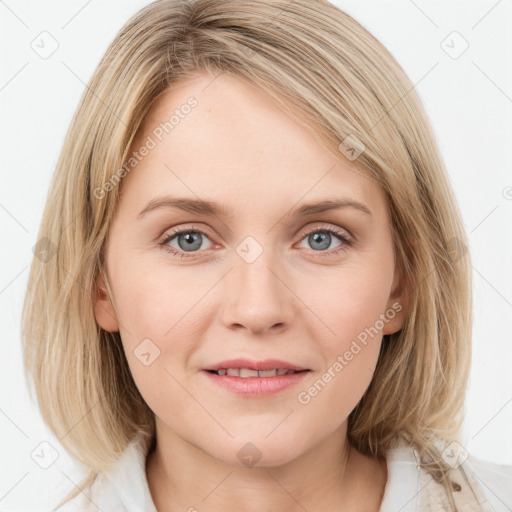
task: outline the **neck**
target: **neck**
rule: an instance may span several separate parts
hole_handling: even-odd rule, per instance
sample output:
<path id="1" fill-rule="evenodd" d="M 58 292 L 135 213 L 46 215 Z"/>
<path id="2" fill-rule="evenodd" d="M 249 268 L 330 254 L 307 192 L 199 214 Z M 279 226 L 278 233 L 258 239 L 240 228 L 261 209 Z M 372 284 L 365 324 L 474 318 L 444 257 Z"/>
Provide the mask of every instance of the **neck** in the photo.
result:
<path id="1" fill-rule="evenodd" d="M 179 510 L 207 509 L 211 512 L 231 510 L 257 511 L 286 509 L 291 512 L 303 512 L 307 510 L 339 510 L 342 503 L 344 510 L 379 510 L 386 479 L 386 464 L 366 457 L 350 446 L 346 437 L 346 423 L 322 442 L 293 460 L 271 467 L 241 467 L 227 464 L 186 441 L 157 420 L 156 443 L 155 449 L 147 457 L 146 473 L 151 494 L 158 512 L 173 512 Z M 366 506 L 361 508 L 363 502 Z"/>

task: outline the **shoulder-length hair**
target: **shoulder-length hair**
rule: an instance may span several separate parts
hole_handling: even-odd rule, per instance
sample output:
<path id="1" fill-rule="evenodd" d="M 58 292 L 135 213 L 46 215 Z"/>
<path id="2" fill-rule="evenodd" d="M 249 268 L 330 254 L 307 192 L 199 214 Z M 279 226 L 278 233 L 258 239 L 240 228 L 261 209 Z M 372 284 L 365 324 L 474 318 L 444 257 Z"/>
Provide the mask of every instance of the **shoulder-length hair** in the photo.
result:
<path id="1" fill-rule="evenodd" d="M 108 283 L 104 263 L 104 245 L 119 195 L 119 183 L 132 141 L 152 103 L 174 83 L 205 69 L 213 76 L 228 73 L 249 79 L 270 94 L 284 112 L 311 131 L 321 135 L 346 157 L 359 153 L 353 163 L 381 186 L 388 200 L 396 262 L 410 287 L 406 321 L 399 332 L 384 337 L 373 381 L 348 419 L 348 440 L 362 453 L 381 458 L 400 440 L 415 447 L 425 468 L 444 485 L 453 505 L 448 466 L 435 439 L 450 441 L 459 439 L 471 353 L 472 307 L 470 262 L 463 224 L 429 120 L 415 88 L 391 53 L 355 19 L 325 0 L 158 0 L 143 8 L 126 23 L 110 45 L 86 87 L 67 134 L 47 198 L 38 237 L 40 250 L 32 263 L 23 312 L 22 336 L 27 383 L 34 384 L 41 415 L 66 449 L 90 471 L 85 485 L 117 459 L 135 435 L 154 437 L 154 417 L 132 379 L 119 334 L 103 331 L 94 320 L 93 299 L 98 274 Z"/>

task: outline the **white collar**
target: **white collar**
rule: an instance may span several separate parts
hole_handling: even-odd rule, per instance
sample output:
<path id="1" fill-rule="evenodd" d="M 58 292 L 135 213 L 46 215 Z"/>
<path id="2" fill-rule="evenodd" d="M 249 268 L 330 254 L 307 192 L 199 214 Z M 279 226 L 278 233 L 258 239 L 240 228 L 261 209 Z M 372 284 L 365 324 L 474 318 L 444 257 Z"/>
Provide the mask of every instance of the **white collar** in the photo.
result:
<path id="1" fill-rule="evenodd" d="M 147 481 L 146 470 L 146 459 L 150 443 L 138 435 L 127 447 L 121 458 L 108 470 L 102 473 L 104 479 L 98 505 L 99 510 L 117 511 L 126 510 L 126 512 L 157 512 L 152 499 Z"/>
<path id="2" fill-rule="evenodd" d="M 418 458 L 417 451 L 401 441 L 397 448 L 390 449 L 386 457 L 387 469 L 387 481 L 381 505 L 379 512 L 415 512 L 419 506 L 419 487 Z"/>

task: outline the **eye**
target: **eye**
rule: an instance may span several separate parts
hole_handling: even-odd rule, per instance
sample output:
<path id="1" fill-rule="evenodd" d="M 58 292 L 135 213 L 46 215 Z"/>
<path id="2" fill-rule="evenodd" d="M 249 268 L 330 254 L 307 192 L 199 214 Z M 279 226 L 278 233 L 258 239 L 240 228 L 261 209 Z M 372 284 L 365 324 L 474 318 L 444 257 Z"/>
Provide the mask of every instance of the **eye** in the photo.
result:
<path id="1" fill-rule="evenodd" d="M 327 252 L 329 256 L 336 255 L 342 251 L 344 251 L 352 244 L 352 240 L 346 231 L 330 226 L 325 226 L 319 227 L 317 226 L 307 232 L 301 241 L 305 240 L 311 246 L 313 251 L 323 253 L 319 256 L 324 256 L 323 252 Z M 325 249 L 329 249 L 329 247 L 333 241 L 333 235 L 340 243 L 332 251 L 325 251 Z"/>
<path id="2" fill-rule="evenodd" d="M 185 228 L 181 229 L 172 229 L 171 234 L 166 233 L 163 240 L 158 244 L 161 246 L 167 251 L 172 254 L 183 258 L 190 257 L 185 253 L 189 252 L 194 253 L 201 249 L 206 249 L 203 245 L 204 238 L 208 236 L 204 231 L 196 229 L 195 230 Z M 175 240 L 178 246 L 176 247 L 168 244 Z"/>

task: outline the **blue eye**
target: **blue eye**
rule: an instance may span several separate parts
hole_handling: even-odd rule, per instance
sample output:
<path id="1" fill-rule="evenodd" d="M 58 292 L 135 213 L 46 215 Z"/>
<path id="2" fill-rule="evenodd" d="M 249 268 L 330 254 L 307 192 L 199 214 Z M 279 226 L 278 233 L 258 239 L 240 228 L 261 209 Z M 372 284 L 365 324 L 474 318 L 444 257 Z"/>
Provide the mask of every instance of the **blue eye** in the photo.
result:
<path id="1" fill-rule="evenodd" d="M 311 244 L 313 253 L 317 253 L 314 257 L 321 257 L 337 255 L 342 251 L 346 251 L 348 246 L 352 245 L 352 240 L 346 231 L 329 226 L 315 227 L 302 236 L 301 241 L 306 240 Z M 170 234 L 166 233 L 163 238 L 159 243 L 166 251 L 175 256 L 182 258 L 194 257 L 194 254 L 201 252 L 202 245 L 205 237 L 209 240 L 207 232 L 199 229 L 180 228 L 172 230 Z M 325 250 L 331 245 L 334 236 L 341 243 L 334 249 L 329 251 Z M 179 247 L 169 245 L 175 238 Z"/>
<path id="2" fill-rule="evenodd" d="M 174 255 L 182 257 L 190 257 L 185 253 L 190 252 L 197 252 L 201 247 L 203 242 L 202 238 L 208 236 L 205 232 L 198 230 L 183 229 L 173 231 L 173 233 L 165 238 L 160 244 L 167 251 Z M 175 237 L 179 246 L 178 248 L 168 245 Z"/>
<path id="3" fill-rule="evenodd" d="M 351 240 L 345 232 L 329 226 L 318 229 L 320 228 L 315 228 L 307 233 L 302 240 L 306 239 L 313 247 L 313 251 L 323 253 L 328 252 L 328 255 L 335 255 L 344 250 L 351 245 Z M 332 241 L 332 234 L 340 243 L 338 247 L 331 251 L 325 251 L 330 245 Z"/>

